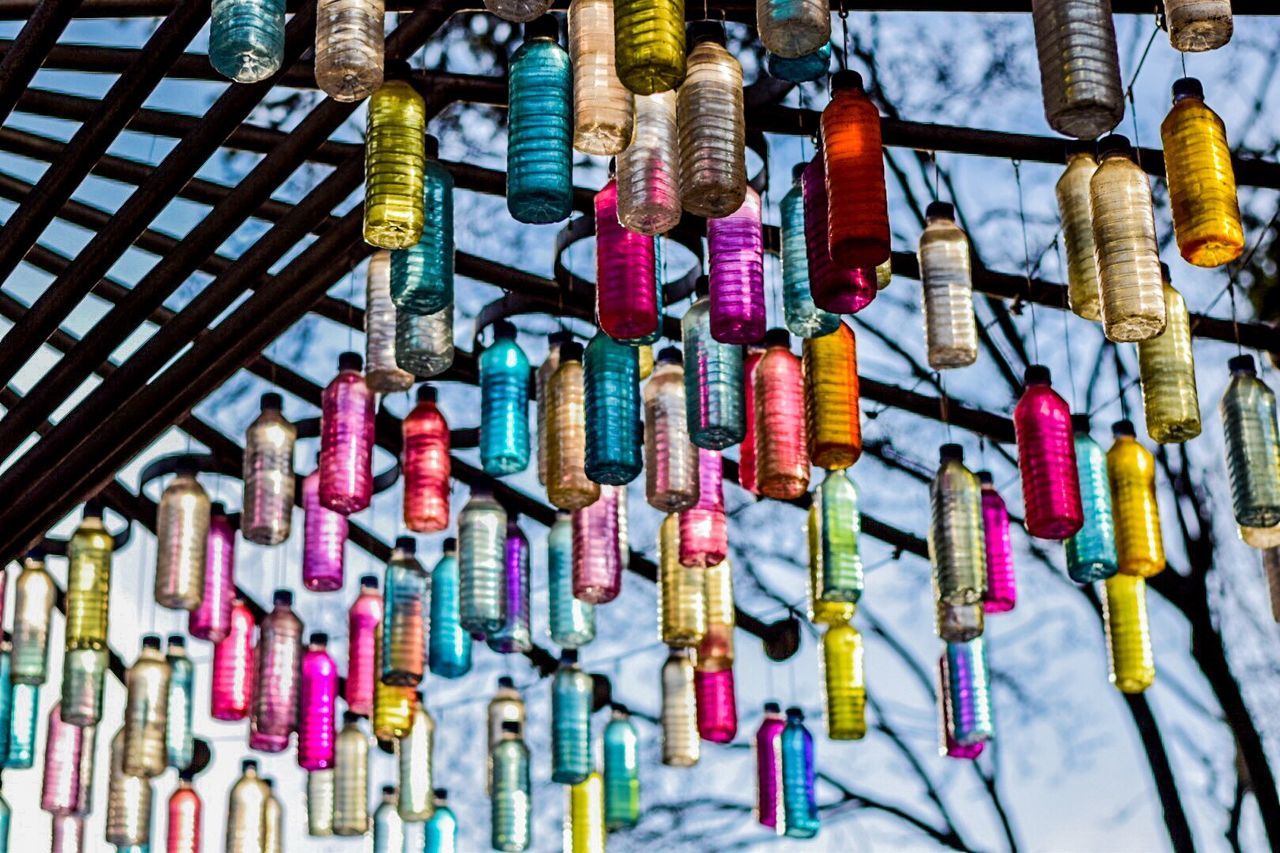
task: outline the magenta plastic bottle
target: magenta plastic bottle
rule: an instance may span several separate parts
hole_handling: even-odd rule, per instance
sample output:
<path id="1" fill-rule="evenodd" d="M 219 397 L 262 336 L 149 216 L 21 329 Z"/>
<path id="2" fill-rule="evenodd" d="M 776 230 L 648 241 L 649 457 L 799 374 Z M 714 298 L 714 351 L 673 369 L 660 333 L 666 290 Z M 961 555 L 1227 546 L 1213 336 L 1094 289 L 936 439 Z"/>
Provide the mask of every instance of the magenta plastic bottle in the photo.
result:
<path id="1" fill-rule="evenodd" d="M 1010 536 L 1010 523 L 1005 501 L 995 489 L 991 473 L 986 471 L 980 471 L 977 476 L 981 484 L 981 500 L 987 563 L 986 586 L 983 597 L 984 610 L 988 613 L 1006 612 L 1014 609 L 1016 602 L 1016 581 Z"/>
<path id="2" fill-rule="evenodd" d="M 377 576 L 367 575 L 360 578 L 360 593 L 348 612 L 348 662 L 344 696 L 349 711 L 371 718 L 374 708 L 375 680 L 380 676 L 377 670 L 376 649 L 378 629 L 383 619 L 383 601 L 378 589 Z"/>
<path id="3" fill-rule="evenodd" d="M 215 720 L 238 721 L 247 717 L 252 697 L 254 672 L 253 651 L 255 624 L 253 614 L 242 600 L 237 599 L 232 602 L 228 633 L 214 648 L 211 678 L 211 715 Z"/>
<path id="4" fill-rule="evenodd" d="M 764 716 L 754 738 L 754 752 L 756 767 L 756 784 L 757 802 L 755 811 L 757 821 L 765 827 L 776 828 L 778 823 L 778 809 L 781 786 L 781 770 L 779 746 L 779 739 L 785 726 L 785 720 L 779 703 L 771 701 L 764 703 Z"/>
<path id="5" fill-rule="evenodd" d="M 835 313 L 855 313 L 866 307 L 878 293 L 875 269 L 846 269 L 836 265 L 830 255 L 828 236 L 828 199 L 824 155 L 819 150 L 802 175 L 804 222 L 810 289 L 814 303 L 818 308 Z"/>
<path id="6" fill-rule="evenodd" d="M 329 509 L 347 516 L 368 507 L 372 498 L 372 457 L 375 435 L 375 394 L 366 384 L 360 371 L 364 363 L 357 353 L 344 352 L 338 358 L 338 373 L 325 389 L 322 398 L 319 503 Z"/>
<path id="7" fill-rule="evenodd" d="M 616 181 L 611 177 L 595 198 L 596 260 L 596 298 L 597 320 L 602 331 L 616 341 L 646 337 L 656 332 L 660 321 L 655 276 L 655 238 L 625 229 L 618 220 L 618 193 Z"/>
<path id="8" fill-rule="evenodd" d="M 573 596 L 590 604 L 602 604 L 613 600 L 619 594 L 624 565 L 629 558 L 628 528 L 626 486 L 601 485 L 600 497 L 593 504 L 572 513 L 572 536 Z"/>
<path id="9" fill-rule="evenodd" d="M 1028 534 L 1039 538 L 1065 540 L 1079 531 L 1083 524 L 1083 512 L 1069 406 L 1051 387 L 1050 370 L 1042 365 L 1032 365 L 1026 371 L 1024 392 L 1015 407 L 1013 415 Z"/>
<path id="10" fill-rule="evenodd" d="M 737 734 L 737 717 L 734 678 L 732 667 L 708 671 L 696 669 L 694 677 L 697 708 L 697 724 L 700 737 L 704 740 L 719 743 L 730 743 Z"/>
<path id="11" fill-rule="evenodd" d="M 338 690 L 338 674 L 336 664 L 327 650 L 328 634 L 312 633 L 302 658 L 300 684 L 297 755 L 299 766 L 308 771 L 323 770 L 333 766 L 336 731 L 336 702 Z"/>
<path id="12" fill-rule="evenodd" d="M 317 459 L 317 469 L 303 479 L 302 494 L 304 517 L 304 537 L 302 561 L 302 574 L 304 586 L 311 591 L 332 591 L 342 588 L 344 579 L 344 553 L 349 527 L 346 516 L 325 507 L 320 500 L 321 478 L 320 461 Z"/>
<path id="13" fill-rule="evenodd" d="M 234 576 L 236 531 L 228 518 L 223 503 L 214 503 L 211 508 L 210 524 L 208 532 L 203 595 L 200 605 L 190 613 L 188 621 L 188 633 L 196 638 L 216 643 L 226 637 L 230 629 L 232 602 L 235 596 L 235 583 Z"/>
<path id="14" fill-rule="evenodd" d="M 255 683 L 251 714 L 250 748 L 266 752 L 281 752 L 287 747 L 292 734 L 297 728 L 302 624 L 291 608 L 294 596 L 287 590 L 277 590 L 273 597 L 273 610 L 262 620 L 255 655 Z"/>
<path id="15" fill-rule="evenodd" d="M 710 290 L 710 326 L 712 338 L 723 343 L 736 344 L 754 343 L 764 337 L 766 329 L 766 308 L 763 265 L 763 240 L 760 197 L 753 188 L 747 186 L 745 199 L 738 210 L 724 217 L 707 220 L 707 231 Z"/>
<path id="16" fill-rule="evenodd" d="M 682 566 L 704 568 L 716 565 L 723 561 L 728 551 L 727 530 L 723 489 L 722 459 L 721 452 L 699 448 L 698 452 L 699 500 L 694 506 L 679 513 L 679 558 Z"/>

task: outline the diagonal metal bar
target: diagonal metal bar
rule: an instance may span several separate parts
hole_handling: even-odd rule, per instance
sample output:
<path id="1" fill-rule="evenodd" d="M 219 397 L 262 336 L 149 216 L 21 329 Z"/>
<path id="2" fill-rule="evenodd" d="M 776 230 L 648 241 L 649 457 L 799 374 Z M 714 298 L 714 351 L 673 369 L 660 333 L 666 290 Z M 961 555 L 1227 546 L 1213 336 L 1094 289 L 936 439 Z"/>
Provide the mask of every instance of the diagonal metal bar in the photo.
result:
<path id="1" fill-rule="evenodd" d="M 8 118 L 18 98 L 48 55 L 80 5 L 80 0 L 40 0 L 16 38 L 7 44 L 0 62 L 0 125 Z"/>

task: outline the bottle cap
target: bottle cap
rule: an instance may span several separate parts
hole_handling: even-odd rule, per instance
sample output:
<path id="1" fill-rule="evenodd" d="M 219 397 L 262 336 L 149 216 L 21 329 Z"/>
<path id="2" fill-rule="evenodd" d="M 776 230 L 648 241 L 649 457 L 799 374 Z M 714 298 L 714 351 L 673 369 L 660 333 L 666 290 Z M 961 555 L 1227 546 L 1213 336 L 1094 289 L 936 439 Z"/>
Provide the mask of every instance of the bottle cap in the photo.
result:
<path id="1" fill-rule="evenodd" d="M 941 446 L 939 450 L 939 458 L 940 462 L 944 462 L 952 460 L 963 461 L 963 449 L 961 445 L 953 443 L 948 443 Z"/>
<path id="2" fill-rule="evenodd" d="M 273 598 L 273 604 L 277 606 L 291 606 L 293 602 L 293 593 L 289 590 L 282 589 L 274 591 Z"/>
<path id="3" fill-rule="evenodd" d="M 212 503 L 211 502 L 210 511 L 211 516 L 226 516 L 226 507 L 224 503 L 219 501 L 216 501 Z"/>
<path id="4" fill-rule="evenodd" d="M 358 722 L 364 715 L 348 710 L 343 713 L 343 720 L 344 724 Z"/>
<path id="5" fill-rule="evenodd" d="M 790 336 L 787 330 L 782 328 L 773 328 L 766 331 L 764 338 L 764 344 L 769 347 L 778 346 L 785 348 L 789 348 L 790 344 Z"/>
<path id="6" fill-rule="evenodd" d="M 275 783 L 273 778 L 269 777 L 264 777 L 262 781 L 269 789 L 273 789 Z"/>
<path id="7" fill-rule="evenodd" d="M 493 497 L 493 491 L 490 486 L 483 484 L 473 484 L 470 489 L 470 495 L 472 499 L 482 498 L 483 499 L 488 499 Z"/>
<path id="8" fill-rule="evenodd" d="M 456 552 L 458 544 L 456 537 L 448 537 L 443 542 L 443 551 L 447 553 Z"/>
<path id="9" fill-rule="evenodd" d="M 859 91 L 864 91 L 864 82 L 862 77 L 857 71 L 847 70 L 841 70 L 832 75 L 831 80 L 832 91 L 856 90 Z"/>
<path id="10" fill-rule="evenodd" d="M 577 342 L 572 341 L 560 344 L 559 353 L 561 363 L 572 361 L 581 362 L 584 350 L 582 345 Z"/>
<path id="11" fill-rule="evenodd" d="M 395 80 L 406 81 L 412 76 L 412 69 L 408 61 L 403 59 L 388 58 L 384 60 L 384 80 Z"/>
<path id="12" fill-rule="evenodd" d="M 501 724 L 501 730 L 505 733 L 518 734 L 520 730 L 520 725 L 518 721 L 514 720 L 504 720 Z"/>
<path id="13" fill-rule="evenodd" d="M 374 575 L 369 574 L 361 576 L 360 581 L 360 586 L 363 588 L 374 589 L 378 589 L 378 578 Z"/>
<path id="14" fill-rule="evenodd" d="M 712 42 L 724 46 L 726 41 L 724 28 L 721 23 L 711 20 L 699 20 L 688 23 L 686 31 L 686 39 L 690 51 L 698 44 L 705 42 Z"/>
<path id="15" fill-rule="evenodd" d="M 416 542 L 412 537 L 406 536 L 399 536 L 395 542 L 395 548 L 410 554 L 416 554 Z"/>
<path id="16" fill-rule="evenodd" d="M 792 177 L 793 183 L 799 183 L 801 180 L 804 172 L 809 163 L 801 162 L 794 165 L 792 169 Z"/>
<path id="17" fill-rule="evenodd" d="M 657 355 L 656 361 L 661 364 L 682 364 L 682 355 L 679 349 L 675 347 L 664 347 Z"/>
<path id="18" fill-rule="evenodd" d="M 437 137 L 432 134 L 424 134 L 424 153 L 427 159 L 438 159 L 439 155 L 439 141 Z"/>
<path id="19" fill-rule="evenodd" d="M 1229 370 L 1233 373 L 1245 373 L 1251 375 L 1256 375 L 1256 368 L 1254 360 L 1252 356 L 1247 354 L 1233 357 L 1228 361 Z"/>
<path id="20" fill-rule="evenodd" d="M 1172 96 L 1175 103 L 1181 99 L 1189 97 L 1203 100 L 1204 96 L 1204 91 L 1200 80 L 1189 77 L 1186 77 L 1175 80 L 1172 86 Z"/>
<path id="21" fill-rule="evenodd" d="M 1112 436 L 1119 437 L 1123 436 L 1132 437 L 1136 435 L 1134 426 L 1132 421 L 1126 419 L 1115 422 L 1112 426 Z"/>
<path id="22" fill-rule="evenodd" d="M 797 706 L 791 706 L 786 709 L 786 715 L 788 719 L 797 721 L 805 719 L 802 709 Z"/>
<path id="23" fill-rule="evenodd" d="M 1028 366 L 1024 376 L 1025 385 L 1040 384 L 1042 385 L 1051 383 L 1051 373 L 1047 366 L 1035 364 Z"/>
<path id="24" fill-rule="evenodd" d="M 250 758 L 251 759 L 243 759 L 241 763 L 242 772 L 252 770 L 256 771 L 258 768 L 258 761 Z"/>
<path id="25" fill-rule="evenodd" d="M 361 371 L 363 367 L 363 359 L 358 353 L 350 352 L 342 352 L 338 358 L 338 370 L 346 370 Z"/>
<path id="26" fill-rule="evenodd" d="M 1169 266 L 1167 263 L 1161 262 L 1160 267 L 1163 282 L 1171 282 L 1171 271 Z"/>
<path id="27" fill-rule="evenodd" d="M 90 499 L 85 502 L 82 516 L 85 518 L 94 518 L 101 519 L 103 512 L 103 503 L 100 499 L 95 497 Z"/>
<path id="28" fill-rule="evenodd" d="M 560 29 L 558 20 L 552 14 L 545 14 L 525 24 L 524 29 L 524 37 L 525 41 L 536 39 L 546 39 L 558 41 Z"/>
<path id="29" fill-rule="evenodd" d="M 1087 413 L 1075 413 L 1071 415 L 1071 422 L 1074 432 L 1088 434 L 1091 428 L 1090 417 Z"/>
<path id="30" fill-rule="evenodd" d="M 151 649 L 158 650 L 161 646 L 161 641 L 159 635 L 153 634 L 147 634 L 142 637 L 142 647 L 146 649 Z"/>
<path id="31" fill-rule="evenodd" d="M 498 678 L 498 687 L 501 689 L 514 689 L 515 685 L 513 677 L 503 675 Z"/>
<path id="32" fill-rule="evenodd" d="M 438 392 L 436 387 L 427 383 L 423 383 L 417 388 L 416 397 L 418 403 L 428 402 L 435 403 L 438 398 Z"/>
<path id="33" fill-rule="evenodd" d="M 515 326 L 510 321 L 503 319 L 499 319 L 493 325 L 493 335 L 495 340 L 504 340 L 502 339 L 514 340 L 517 334 Z"/>
<path id="34" fill-rule="evenodd" d="M 186 642 L 185 636 L 181 634 L 169 634 L 166 639 L 167 645 L 171 647 L 185 648 Z"/>
<path id="35" fill-rule="evenodd" d="M 42 562 L 46 556 L 46 550 L 41 546 L 38 545 L 28 550 L 26 554 L 26 559 L 36 562 Z"/>
<path id="36" fill-rule="evenodd" d="M 260 407 L 262 412 L 271 411 L 280 411 L 283 404 L 283 399 L 281 394 L 274 392 L 263 393 L 260 399 Z"/>
<path id="37" fill-rule="evenodd" d="M 768 701 L 764 703 L 764 709 L 765 713 L 769 713 L 776 714 L 781 713 L 781 707 L 779 703 L 775 701 Z"/>
<path id="38" fill-rule="evenodd" d="M 439 801 L 446 801 L 448 797 L 448 790 L 445 788 L 435 788 L 433 791 L 433 797 Z"/>
<path id="39" fill-rule="evenodd" d="M 950 203 L 941 201 L 933 201 L 927 206 L 925 214 L 927 218 L 954 219 L 954 205 Z"/>
<path id="40" fill-rule="evenodd" d="M 1073 156 L 1081 154 L 1086 154 L 1093 155 L 1097 147 L 1095 140 L 1087 139 L 1074 139 L 1068 141 L 1065 145 L 1066 160 L 1068 160 Z"/>
<path id="41" fill-rule="evenodd" d="M 576 664 L 579 659 L 579 652 L 575 649 L 561 649 L 559 660 L 562 665 L 569 665 Z"/>
<path id="42" fill-rule="evenodd" d="M 310 636 L 309 641 L 309 645 L 326 646 L 330 636 L 324 632 L 314 632 Z"/>
<path id="43" fill-rule="evenodd" d="M 193 476 L 198 472 L 198 468 L 194 460 L 188 455 L 184 455 L 177 458 L 174 462 L 174 474 L 182 476 Z"/>
<path id="44" fill-rule="evenodd" d="M 562 344 L 571 342 L 575 339 L 571 331 L 565 330 L 559 330 L 548 335 L 548 339 L 549 349 L 558 352 L 558 349 Z"/>
<path id="45" fill-rule="evenodd" d="M 1099 141 L 1097 147 L 1099 158 L 1114 154 L 1129 158 L 1133 156 L 1132 147 L 1127 137 L 1119 134 L 1111 134 Z"/>
<path id="46" fill-rule="evenodd" d="M 383 785 L 381 789 L 383 795 L 393 795 L 397 792 L 395 786 L 391 785 Z"/>
<path id="47" fill-rule="evenodd" d="M 701 275 L 696 279 L 694 288 L 696 296 L 701 297 L 709 295 L 709 277 L 706 275 Z"/>
<path id="48" fill-rule="evenodd" d="M 189 783 L 193 781 L 196 774 L 192 767 L 185 767 L 180 769 L 178 773 L 179 780 L 182 782 Z"/>
<path id="49" fill-rule="evenodd" d="M 983 470 L 975 473 L 979 481 L 983 485 L 993 485 L 994 481 L 991 472 Z"/>

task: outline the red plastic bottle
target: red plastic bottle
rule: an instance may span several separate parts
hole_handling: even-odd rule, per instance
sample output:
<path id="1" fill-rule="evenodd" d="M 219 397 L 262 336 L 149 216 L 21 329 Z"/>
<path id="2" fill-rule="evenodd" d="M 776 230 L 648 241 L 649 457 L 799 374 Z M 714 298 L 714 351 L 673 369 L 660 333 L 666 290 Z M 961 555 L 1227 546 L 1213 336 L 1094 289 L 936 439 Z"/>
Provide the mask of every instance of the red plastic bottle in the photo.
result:
<path id="1" fill-rule="evenodd" d="M 829 247 L 832 260 L 840 267 L 872 269 L 890 258 L 890 235 L 879 112 L 864 90 L 861 75 L 847 69 L 832 76 L 832 98 L 821 116 L 821 132 L 827 178 Z"/>
<path id="2" fill-rule="evenodd" d="M 202 806 L 201 799 L 192 786 L 191 777 L 183 771 L 178 785 L 168 801 L 167 842 L 166 850 L 170 853 L 200 853 L 202 846 L 201 838 Z"/>
<path id="3" fill-rule="evenodd" d="M 436 388 L 425 384 L 419 387 L 417 395 L 418 404 L 405 418 L 402 424 L 403 443 L 401 465 L 404 479 L 403 512 L 405 525 L 410 530 L 423 533 L 438 532 L 448 528 L 450 516 L 450 439 L 449 426 L 437 406 Z"/>
<path id="4" fill-rule="evenodd" d="M 247 716 L 252 696 L 253 671 L 253 647 L 255 624 L 253 614 L 242 600 L 236 599 L 232 604 L 229 633 L 214 646 L 211 683 L 211 717 L 225 721 L 239 721 Z"/>
<path id="5" fill-rule="evenodd" d="M 797 498 L 807 490 L 809 479 L 809 461 L 805 406 L 804 381 L 801 360 L 789 349 L 789 336 L 785 330 L 771 329 L 765 337 L 766 351 L 753 372 L 755 420 L 754 424 L 756 484 L 760 493 L 771 498 L 786 500 Z"/>

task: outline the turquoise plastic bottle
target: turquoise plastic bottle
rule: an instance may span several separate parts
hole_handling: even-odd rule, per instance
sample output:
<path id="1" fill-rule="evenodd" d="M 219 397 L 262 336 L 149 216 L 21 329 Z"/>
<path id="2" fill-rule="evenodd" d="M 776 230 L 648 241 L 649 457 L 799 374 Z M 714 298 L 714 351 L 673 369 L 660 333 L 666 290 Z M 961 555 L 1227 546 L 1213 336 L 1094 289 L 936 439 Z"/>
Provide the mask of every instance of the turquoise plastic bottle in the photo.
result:
<path id="1" fill-rule="evenodd" d="M 572 104 L 572 73 L 569 54 L 559 45 L 559 27 L 555 18 L 545 15 L 525 25 L 525 42 L 512 57 L 509 68 L 507 176 L 507 202 L 509 211 L 516 220 L 527 223 L 556 223 L 569 217 L 572 207 L 572 151 L 573 129 Z"/>
<path id="2" fill-rule="evenodd" d="M 479 359 L 481 398 L 480 454 L 484 471 L 492 476 L 503 476 L 518 473 L 527 467 L 530 455 L 528 405 L 530 365 L 525 354 L 516 342 L 516 329 L 510 322 L 500 321 L 494 324 L 494 343 L 483 351 Z"/>
<path id="3" fill-rule="evenodd" d="M 439 143 L 435 137 L 428 135 L 425 139 L 424 202 L 424 225 L 421 238 L 415 246 L 391 252 L 390 287 L 392 298 L 397 307 L 418 315 L 433 314 L 453 305 L 454 275 L 453 180 L 449 172 L 439 161 Z"/>
<path id="4" fill-rule="evenodd" d="M 428 662 L 431 674 L 447 678 L 459 678 L 471 669 L 471 635 L 461 626 L 460 609 L 460 581 L 456 539 L 451 537 L 444 540 L 442 556 L 431 572 Z"/>
<path id="5" fill-rule="evenodd" d="M 0 853 L 6 853 L 9 849 L 9 835 L 11 815 L 11 809 L 9 804 L 2 794 L 0 794 Z"/>
<path id="6" fill-rule="evenodd" d="M 384 684 L 402 687 L 416 686 L 422 680 L 424 659 L 424 623 L 428 577 L 416 557 L 416 541 L 411 537 L 398 537 L 384 576 L 384 597 L 380 679 Z"/>
<path id="7" fill-rule="evenodd" d="M 283 63 L 285 20 L 285 0 L 213 0 L 210 11 L 210 28 L 208 52 L 210 62 L 220 74 L 235 81 L 245 83 L 263 80 L 275 73 Z"/>
<path id="8" fill-rule="evenodd" d="M 166 758 L 168 766 L 184 771 L 191 763 L 194 756 L 193 714 L 194 702 L 194 664 L 185 651 L 185 637 L 179 633 L 168 637 L 166 658 L 170 671 L 168 695 L 168 713 L 166 729 Z"/>
<path id="9" fill-rule="evenodd" d="M 1075 582 L 1083 584 L 1106 579 L 1118 571 L 1114 522 L 1111 503 L 1111 489 L 1107 471 L 1106 453 L 1090 435 L 1089 415 L 1072 415 L 1075 451 L 1083 510 L 1083 524 L 1080 530 L 1065 543 L 1068 574 Z"/>
<path id="10" fill-rule="evenodd" d="M 8 641 L 0 641 L 0 768 L 7 764 L 9 748 L 9 739 L 7 735 L 11 727 L 13 706 L 13 686 L 11 680 L 11 647 Z"/>
<path id="11" fill-rule="evenodd" d="M 603 734 L 603 771 L 606 826 L 610 831 L 632 827 L 638 822 L 640 814 L 640 786 L 638 766 L 639 734 L 628 713 L 620 708 L 615 708 Z"/>
<path id="12" fill-rule="evenodd" d="M 596 612 L 593 604 L 575 598 L 573 592 L 573 524 L 569 513 L 559 512 L 548 534 L 548 572 L 549 634 L 553 643 L 563 648 L 576 649 L 589 643 L 594 639 L 596 631 Z"/>
<path id="13" fill-rule="evenodd" d="M 8 769 L 28 769 L 34 766 L 38 728 L 39 704 L 39 686 L 26 684 L 13 685 L 10 724 L 8 732 L 8 752 L 4 767 Z"/>
<path id="14" fill-rule="evenodd" d="M 423 853 L 456 853 L 457 828 L 457 820 L 453 811 L 449 808 L 447 790 L 438 787 L 434 792 L 435 806 L 433 814 L 425 823 L 425 829 Z"/>
<path id="15" fill-rule="evenodd" d="M 827 42 L 814 52 L 795 58 L 782 57 L 771 53 L 767 55 L 767 69 L 770 76 L 795 83 L 811 82 L 827 76 L 831 64 L 832 48 L 831 42 Z"/>
<path id="16" fill-rule="evenodd" d="M 785 835 L 794 838 L 812 838 L 817 834 L 819 827 L 819 816 L 815 792 L 815 762 L 813 737 L 804 725 L 802 710 L 796 706 L 786 710 L 787 721 L 780 738 L 780 750 L 782 761 L 782 782 L 783 820 L 785 827 Z"/>
<path id="17" fill-rule="evenodd" d="M 781 223 L 781 264 L 782 268 L 784 321 L 789 331 L 802 338 L 821 337 L 835 331 L 841 321 L 839 316 L 818 308 L 814 303 L 810 289 L 801 179 L 807 163 L 796 164 L 793 173 L 793 185 L 780 201 Z"/>
<path id="18" fill-rule="evenodd" d="M 577 666 L 577 650 L 566 650 L 561 653 L 560 664 L 552 683 L 552 781 L 563 784 L 574 784 L 584 781 L 592 770 L 590 720 L 593 697 L 592 679 Z"/>
<path id="19" fill-rule="evenodd" d="M 601 331 L 595 335 L 586 347 L 583 366 L 584 372 L 586 431 L 586 455 L 585 470 L 588 477 L 599 484 L 624 485 L 637 477 L 642 470 L 642 451 L 638 353 L 635 347 L 618 343 Z"/>

